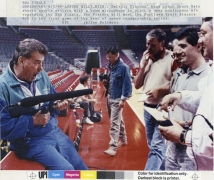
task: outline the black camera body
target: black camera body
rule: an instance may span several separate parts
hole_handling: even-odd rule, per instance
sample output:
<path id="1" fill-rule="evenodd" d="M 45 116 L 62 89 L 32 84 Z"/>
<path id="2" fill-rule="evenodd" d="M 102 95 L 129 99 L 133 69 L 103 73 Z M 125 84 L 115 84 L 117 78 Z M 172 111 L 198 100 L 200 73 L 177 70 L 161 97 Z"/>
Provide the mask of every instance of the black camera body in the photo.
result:
<path id="1" fill-rule="evenodd" d="M 160 121 L 157 120 L 157 122 L 159 125 L 167 127 L 168 126 L 172 126 L 173 125 L 171 121 L 167 119 L 168 120 Z"/>
<path id="2" fill-rule="evenodd" d="M 107 80 L 108 80 L 109 76 L 108 78 L 108 74 L 100 74 L 99 77 L 100 81 Z"/>

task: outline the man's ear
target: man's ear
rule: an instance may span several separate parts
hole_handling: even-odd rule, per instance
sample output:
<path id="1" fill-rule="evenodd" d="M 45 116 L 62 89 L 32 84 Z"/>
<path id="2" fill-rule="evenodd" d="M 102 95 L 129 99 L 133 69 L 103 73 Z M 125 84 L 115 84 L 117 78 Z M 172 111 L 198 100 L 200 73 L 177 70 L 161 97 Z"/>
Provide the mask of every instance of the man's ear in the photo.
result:
<path id="1" fill-rule="evenodd" d="M 197 50 L 201 52 L 202 50 L 202 44 L 201 43 L 197 43 L 196 46 Z"/>
<path id="2" fill-rule="evenodd" d="M 24 57 L 20 56 L 18 59 L 18 65 L 19 65 L 23 66 L 24 62 Z"/>
<path id="3" fill-rule="evenodd" d="M 163 47 L 164 47 L 165 41 L 163 40 L 164 41 L 160 42 L 162 46 Z"/>

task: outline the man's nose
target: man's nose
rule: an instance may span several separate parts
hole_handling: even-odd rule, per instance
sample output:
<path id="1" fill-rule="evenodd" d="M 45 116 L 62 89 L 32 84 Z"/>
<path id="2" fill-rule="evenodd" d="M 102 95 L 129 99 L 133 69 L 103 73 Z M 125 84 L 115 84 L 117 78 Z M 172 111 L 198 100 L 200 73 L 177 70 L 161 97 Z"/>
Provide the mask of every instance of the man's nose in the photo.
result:
<path id="1" fill-rule="evenodd" d="M 199 37 L 198 42 L 199 44 L 203 44 L 203 37 Z"/>
<path id="2" fill-rule="evenodd" d="M 41 65 L 37 68 L 39 72 L 42 70 L 43 70 L 43 66 Z"/>
<path id="3" fill-rule="evenodd" d="M 181 54 L 182 53 L 182 49 L 183 48 L 179 47 L 178 48 L 176 51 L 177 54 Z"/>
<path id="4" fill-rule="evenodd" d="M 147 49 L 151 49 L 151 46 L 149 45 L 147 45 Z"/>

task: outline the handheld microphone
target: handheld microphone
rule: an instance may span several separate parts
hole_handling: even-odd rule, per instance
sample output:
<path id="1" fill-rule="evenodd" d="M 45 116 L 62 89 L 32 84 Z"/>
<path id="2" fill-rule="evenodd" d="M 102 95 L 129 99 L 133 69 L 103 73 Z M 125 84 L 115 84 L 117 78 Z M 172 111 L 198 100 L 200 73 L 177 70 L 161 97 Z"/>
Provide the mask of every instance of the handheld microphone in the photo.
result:
<path id="1" fill-rule="evenodd" d="M 58 93 L 54 94 L 41 95 L 32 97 L 28 97 L 23 99 L 19 102 L 15 104 L 9 105 L 10 106 L 17 106 L 27 107 L 34 106 L 43 102 L 53 101 L 66 99 L 81 96 L 91 94 L 93 94 L 93 90 L 91 89 L 86 89 L 82 90 L 78 90 L 67 92 Z"/>

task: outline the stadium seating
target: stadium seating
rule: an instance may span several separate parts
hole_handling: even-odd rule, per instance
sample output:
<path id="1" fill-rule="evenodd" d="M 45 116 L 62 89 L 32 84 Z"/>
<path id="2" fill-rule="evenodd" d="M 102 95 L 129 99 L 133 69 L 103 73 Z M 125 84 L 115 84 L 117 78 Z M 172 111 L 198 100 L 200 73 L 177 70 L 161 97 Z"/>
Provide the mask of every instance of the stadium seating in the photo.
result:
<path id="1" fill-rule="evenodd" d="M 54 52 L 57 56 L 61 57 L 69 63 L 74 64 L 74 58 L 84 58 L 86 54 L 87 48 L 82 45 L 77 43 L 71 42 L 71 39 L 64 34 L 61 29 L 43 29 L 21 28 L 19 29 L 20 33 L 21 33 L 28 37 L 37 39 L 42 42 L 48 46 L 50 51 Z"/>

